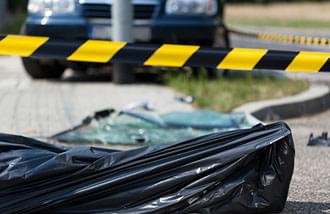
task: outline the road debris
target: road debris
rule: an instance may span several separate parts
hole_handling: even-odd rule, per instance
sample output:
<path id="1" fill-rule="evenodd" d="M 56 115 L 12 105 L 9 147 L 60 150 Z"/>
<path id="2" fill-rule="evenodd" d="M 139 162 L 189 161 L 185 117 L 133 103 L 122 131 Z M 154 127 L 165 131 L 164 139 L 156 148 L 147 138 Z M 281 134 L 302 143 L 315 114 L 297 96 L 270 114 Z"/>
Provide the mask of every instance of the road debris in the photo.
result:
<path id="1" fill-rule="evenodd" d="M 309 139 L 309 140 L 307 144 L 309 146 L 329 146 L 330 148 L 330 139 L 328 137 L 328 132 L 323 132 L 321 136 L 317 137 L 314 138 L 314 134 L 312 132 Z"/>
<path id="2" fill-rule="evenodd" d="M 195 100 L 196 99 L 192 96 L 179 96 L 175 98 L 177 101 L 182 103 L 189 104 L 193 104 Z"/>

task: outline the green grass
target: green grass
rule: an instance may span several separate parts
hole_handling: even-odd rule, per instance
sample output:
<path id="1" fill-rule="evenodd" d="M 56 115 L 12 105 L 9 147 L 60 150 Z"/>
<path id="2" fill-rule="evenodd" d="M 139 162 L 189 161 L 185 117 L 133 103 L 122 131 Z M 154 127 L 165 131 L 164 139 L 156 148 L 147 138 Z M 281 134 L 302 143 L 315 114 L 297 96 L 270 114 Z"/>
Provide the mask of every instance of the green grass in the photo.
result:
<path id="1" fill-rule="evenodd" d="M 330 28 L 330 22 L 326 20 L 322 21 L 323 20 L 303 20 L 299 19 L 295 20 L 296 19 L 290 20 L 283 20 L 267 18 L 259 19 L 251 18 L 235 17 L 231 17 L 227 19 L 227 23 L 230 25 L 238 25 L 243 26 L 245 25 L 263 27 L 280 27 L 301 28 L 317 28 L 315 29 L 324 28 Z"/>
<path id="2" fill-rule="evenodd" d="M 287 78 L 273 78 L 264 76 L 260 77 L 255 77 L 251 75 L 243 76 L 242 75 L 236 76 L 232 76 L 224 78 L 222 77 L 216 80 L 211 81 L 204 77 L 193 78 L 182 75 L 178 75 L 174 78 L 173 76 L 166 78 L 167 85 L 184 94 L 194 96 L 196 99 L 196 107 L 209 109 L 222 112 L 228 112 L 237 107 L 243 104 L 254 101 L 283 97 L 296 94 L 305 90 L 308 89 L 309 85 L 308 81 L 285 79 Z"/>
<path id="3" fill-rule="evenodd" d="M 18 13 L 11 18 L 9 23 L 0 30 L 1 34 L 19 34 L 22 25 L 23 25 L 26 18 L 26 14 L 22 13 Z"/>

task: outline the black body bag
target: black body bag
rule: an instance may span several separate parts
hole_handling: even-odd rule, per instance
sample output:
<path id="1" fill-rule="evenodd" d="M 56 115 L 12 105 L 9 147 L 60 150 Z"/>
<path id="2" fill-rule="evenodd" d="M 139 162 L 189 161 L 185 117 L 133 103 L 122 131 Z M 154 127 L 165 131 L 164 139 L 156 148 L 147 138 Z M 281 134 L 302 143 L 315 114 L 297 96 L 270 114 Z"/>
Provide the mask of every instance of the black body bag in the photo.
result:
<path id="1" fill-rule="evenodd" d="M 256 213 L 279 212 L 284 208 L 294 167 L 294 147 L 290 129 L 283 123 L 277 123 L 272 125 L 264 126 L 260 125 L 250 129 L 233 131 L 205 136 L 168 146 L 153 146 L 127 151 L 121 151 L 89 147 L 75 147 L 71 148 L 52 145 L 24 137 L 0 134 L 0 213 L 119 213 L 200 213 L 204 214 L 219 213 Z"/>

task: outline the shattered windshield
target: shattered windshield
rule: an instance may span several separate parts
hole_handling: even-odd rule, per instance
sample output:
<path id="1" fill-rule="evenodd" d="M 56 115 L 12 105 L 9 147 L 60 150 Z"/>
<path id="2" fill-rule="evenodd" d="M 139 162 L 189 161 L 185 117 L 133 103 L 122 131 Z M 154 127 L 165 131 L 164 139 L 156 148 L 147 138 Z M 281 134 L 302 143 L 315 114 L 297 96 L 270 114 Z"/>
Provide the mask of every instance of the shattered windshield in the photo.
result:
<path id="1" fill-rule="evenodd" d="M 57 134 L 52 138 L 58 141 L 68 143 L 78 144 L 82 143 L 87 144 L 102 144 L 107 145 L 111 144 L 128 145 L 173 144 L 182 141 L 212 133 L 237 129 L 249 128 L 261 122 L 252 116 L 247 114 L 241 113 L 221 114 L 216 112 L 208 111 L 178 112 L 172 112 L 161 114 L 139 111 L 115 111 L 110 114 L 102 117 L 97 116 L 74 128 Z"/>

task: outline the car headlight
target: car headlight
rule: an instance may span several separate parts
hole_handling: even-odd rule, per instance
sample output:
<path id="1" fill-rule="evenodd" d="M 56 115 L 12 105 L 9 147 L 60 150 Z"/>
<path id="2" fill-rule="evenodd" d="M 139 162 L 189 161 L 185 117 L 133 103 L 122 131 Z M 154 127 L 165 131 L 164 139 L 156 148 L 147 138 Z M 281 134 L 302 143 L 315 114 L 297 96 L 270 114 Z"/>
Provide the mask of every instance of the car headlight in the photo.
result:
<path id="1" fill-rule="evenodd" d="M 211 16 L 216 14 L 218 10 L 218 7 L 217 0 L 167 0 L 165 10 L 166 14 L 173 15 L 207 15 Z"/>
<path id="2" fill-rule="evenodd" d="M 74 12 L 75 8 L 75 0 L 29 0 L 28 9 L 29 13 L 69 13 Z"/>

